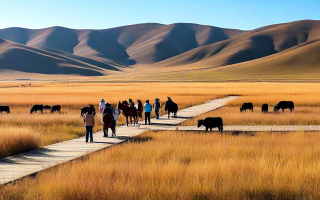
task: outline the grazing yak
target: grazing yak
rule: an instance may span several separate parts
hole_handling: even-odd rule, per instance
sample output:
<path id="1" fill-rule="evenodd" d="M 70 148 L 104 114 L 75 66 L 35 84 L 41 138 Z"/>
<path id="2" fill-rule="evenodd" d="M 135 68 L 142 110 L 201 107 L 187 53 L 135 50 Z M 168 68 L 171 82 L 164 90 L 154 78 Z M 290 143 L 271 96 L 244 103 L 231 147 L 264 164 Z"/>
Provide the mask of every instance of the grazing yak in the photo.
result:
<path id="1" fill-rule="evenodd" d="M 43 112 L 44 106 L 41 104 L 37 104 L 39 105 L 33 105 L 33 106 L 30 111 L 30 113 L 31 115 L 34 111 L 36 114 L 37 111 L 41 111 L 42 114 Z"/>
<path id="2" fill-rule="evenodd" d="M 250 101 L 249 103 L 243 103 L 241 109 L 240 107 L 240 112 L 245 111 L 248 109 L 249 110 L 253 111 L 253 105 Z"/>
<path id="3" fill-rule="evenodd" d="M 10 113 L 10 109 L 9 106 L 0 106 L 0 111 L 2 115 L 2 112 L 6 112 L 8 114 Z"/>
<path id="4" fill-rule="evenodd" d="M 268 111 L 268 104 L 263 104 L 261 108 L 262 113 L 267 113 Z"/>
<path id="5" fill-rule="evenodd" d="M 53 107 L 52 105 L 51 112 L 51 113 L 58 112 L 60 113 L 61 111 L 61 106 L 59 105 L 54 105 Z"/>
<path id="6" fill-rule="evenodd" d="M 46 105 L 42 108 L 45 110 L 51 110 L 51 106 L 47 105 Z"/>
<path id="7" fill-rule="evenodd" d="M 294 108 L 294 103 L 291 101 L 280 101 L 274 108 L 274 112 L 276 112 L 280 110 L 281 108 L 284 113 L 284 109 L 289 109 L 291 113 Z"/>
<path id="8" fill-rule="evenodd" d="M 221 132 L 223 131 L 223 121 L 221 117 L 208 117 L 204 120 L 198 120 L 198 128 L 202 125 L 204 125 L 206 127 L 206 131 L 204 132 L 207 132 L 209 128 L 211 132 L 212 130 L 212 128 L 218 127 L 220 133 Z"/>

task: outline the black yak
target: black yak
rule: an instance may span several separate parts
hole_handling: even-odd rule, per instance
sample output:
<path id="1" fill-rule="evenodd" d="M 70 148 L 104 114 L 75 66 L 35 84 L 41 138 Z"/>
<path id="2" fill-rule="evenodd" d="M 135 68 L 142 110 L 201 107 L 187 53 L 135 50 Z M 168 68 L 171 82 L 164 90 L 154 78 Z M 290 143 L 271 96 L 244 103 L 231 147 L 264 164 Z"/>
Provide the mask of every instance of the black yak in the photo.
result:
<path id="1" fill-rule="evenodd" d="M 51 110 L 51 106 L 47 105 L 46 105 L 42 108 L 45 110 Z"/>
<path id="2" fill-rule="evenodd" d="M 268 104 L 263 104 L 261 108 L 262 113 L 267 113 L 268 111 Z"/>
<path id="3" fill-rule="evenodd" d="M 53 107 L 52 105 L 51 112 L 51 113 L 58 112 L 60 113 L 61 111 L 61 106 L 59 105 L 54 105 Z"/>
<path id="4" fill-rule="evenodd" d="M 33 106 L 30 111 L 30 113 L 31 115 L 34 111 L 36 114 L 37 111 L 41 111 L 42 114 L 43 112 L 44 106 L 41 104 L 37 104 L 39 105 L 33 105 Z"/>
<path id="5" fill-rule="evenodd" d="M 207 132 L 209 128 L 210 130 L 211 132 L 212 130 L 212 128 L 218 127 L 220 133 L 221 132 L 223 131 L 223 121 L 221 117 L 208 117 L 204 120 L 198 120 L 198 128 L 202 125 L 204 125 L 206 128 L 206 132 Z"/>
<path id="6" fill-rule="evenodd" d="M 0 106 L 0 111 L 2 115 L 2 112 L 6 112 L 8 114 L 10 113 L 10 109 L 9 106 Z"/>
<path id="7" fill-rule="evenodd" d="M 245 111 L 248 109 L 249 110 L 253 111 L 253 105 L 250 101 L 249 103 L 243 103 L 241 109 L 240 107 L 240 112 Z"/>
<path id="8" fill-rule="evenodd" d="M 284 109 L 289 109 L 291 113 L 294 108 L 294 103 L 291 101 L 280 101 L 274 108 L 274 112 L 276 112 L 280 110 L 281 108 L 284 113 Z"/>

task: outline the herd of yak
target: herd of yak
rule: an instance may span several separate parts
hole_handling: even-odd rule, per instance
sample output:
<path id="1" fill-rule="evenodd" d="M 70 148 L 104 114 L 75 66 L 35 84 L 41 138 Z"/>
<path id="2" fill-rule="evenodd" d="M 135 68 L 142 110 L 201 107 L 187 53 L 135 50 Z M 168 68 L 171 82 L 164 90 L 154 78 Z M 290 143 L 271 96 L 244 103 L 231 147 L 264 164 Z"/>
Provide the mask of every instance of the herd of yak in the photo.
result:
<path id="1" fill-rule="evenodd" d="M 30 114 L 35 113 L 37 113 L 37 111 L 40 111 L 42 114 L 44 110 L 50 110 L 51 113 L 58 112 L 60 113 L 61 111 L 61 106 L 59 105 L 55 105 L 51 107 L 52 106 L 47 105 L 37 104 L 38 105 L 33 105 L 30 111 Z M 2 115 L 2 112 L 6 112 L 8 115 L 10 112 L 10 107 L 8 106 L 0 106 L 0 112 Z"/>
<path id="2" fill-rule="evenodd" d="M 222 132 L 223 130 L 223 121 L 221 117 L 207 117 L 206 119 L 202 120 L 198 120 L 198 127 L 202 126 L 203 124 L 206 128 L 206 132 L 210 129 L 211 132 L 212 130 L 212 128 L 216 128 L 216 126 L 219 130 L 219 132 Z M 280 110 L 280 109 L 284 112 L 285 109 L 289 109 L 291 113 L 294 108 L 294 103 L 291 101 L 280 101 L 274 108 L 274 112 L 276 112 Z M 250 101 L 250 103 L 243 103 L 241 107 L 240 108 L 240 112 L 247 111 L 245 110 L 249 110 L 253 111 L 253 105 Z M 262 113 L 267 113 L 269 108 L 268 104 L 263 104 L 261 108 Z"/>
<path id="3" fill-rule="evenodd" d="M 212 128 L 218 128 L 221 133 L 223 130 L 223 121 L 221 117 L 209 117 L 203 120 L 198 120 L 198 127 L 202 126 L 203 124 L 206 128 L 206 132 L 210 129 L 212 132 Z M 30 111 L 31 115 L 34 112 L 40 111 L 42 114 L 44 110 L 50 110 L 51 113 L 57 112 L 61 113 L 61 106 L 59 105 L 50 106 L 48 105 L 43 106 L 42 104 L 37 104 L 39 105 L 33 105 Z M 280 110 L 280 109 L 284 112 L 285 109 L 289 109 L 291 113 L 294 108 L 294 103 L 291 101 L 280 101 L 274 108 L 274 112 L 276 112 Z M 240 108 L 240 112 L 244 111 L 249 110 L 253 111 L 253 105 L 250 101 L 250 103 L 243 103 L 241 107 Z M 5 112 L 9 114 L 10 110 L 9 106 L 0 106 L 0 113 Z M 268 104 L 262 104 L 261 109 L 262 113 L 267 113 L 269 109 L 269 108 Z M 90 108 L 91 107 L 85 107 L 81 109 L 81 115 L 82 115 L 87 112 Z M 177 110 L 177 108 L 174 112 L 175 112 L 176 115 Z M 170 110 L 168 110 L 168 115 L 170 112 Z M 127 122 L 128 124 L 128 120 L 127 118 Z"/>

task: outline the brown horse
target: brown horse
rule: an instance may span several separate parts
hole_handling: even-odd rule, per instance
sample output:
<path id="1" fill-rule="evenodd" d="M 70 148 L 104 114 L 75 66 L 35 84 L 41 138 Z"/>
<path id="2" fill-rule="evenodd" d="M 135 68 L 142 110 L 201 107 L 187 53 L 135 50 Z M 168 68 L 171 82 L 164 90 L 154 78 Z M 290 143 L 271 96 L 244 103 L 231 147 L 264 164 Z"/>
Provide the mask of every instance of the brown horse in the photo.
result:
<path id="1" fill-rule="evenodd" d="M 112 132 L 112 137 L 116 136 L 116 133 L 114 119 L 112 115 L 111 117 L 111 115 L 107 113 L 103 115 L 103 129 L 104 137 L 108 137 L 108 129 L 111 128 Z"/>
<path id="2" fill-rule="evenodd" d="M 127 102 L 128 101 L 123 101 L 122 104 L 119 100 L 118 107 L 122 112 L 122 114 L 126 117 L 127 127 L 128 125 L 128 117 L 130 117 L 131 125 L 133 121 L 134 123 L 134 125 L 138 123 L 138 113 L 136 107 L 130 107 Z M 133 118 L 135 120 L 132 120 L 132 116 Z"/>
<path id="3" fill-rule="evenodd" d="M 142 102 L 138 99 L 137 102 L 137 109 L 138 115 L 141 119 L 142 118 L 143 108 Z"/>

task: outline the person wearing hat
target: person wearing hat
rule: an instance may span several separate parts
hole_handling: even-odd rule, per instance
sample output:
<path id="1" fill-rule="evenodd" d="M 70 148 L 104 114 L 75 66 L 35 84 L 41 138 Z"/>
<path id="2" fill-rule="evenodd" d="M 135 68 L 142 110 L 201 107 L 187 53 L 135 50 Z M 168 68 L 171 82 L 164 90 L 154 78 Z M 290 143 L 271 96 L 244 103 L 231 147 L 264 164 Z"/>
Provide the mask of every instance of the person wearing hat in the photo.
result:
<path id="1" fill-rule="evenodd" d="M 161 99 L 157 98 L 156 97 L 154 104 L 154 108 L 156 116 L 156 119 L 159 119 L 159 116 L 160 104 L 159 100 Z"/>
<path id="2" fill-rule="evenodd" d="M 105 107 L 105 102 L 103 98 L 102 98 L 99 104 L 99 109 L 100 113 L 102 113 Z"/>
<path id="3" fill-rule="evenodd" d="M 145 117 L 145 123 L 146 125 L 148 120 L 149 122 L 149 126 L 150 124 L 150 115 L 152 110 L 152 106 L 149 102 L 149 100 L 146 100 L 146 104 L 145 102 L 144 107 L 145 111 L 144 109 Z"/>

